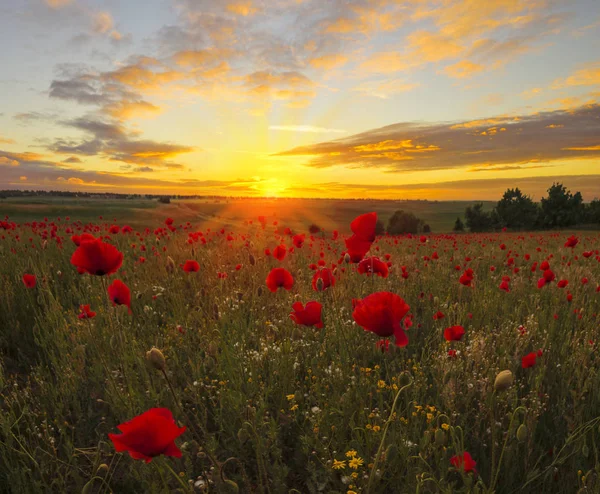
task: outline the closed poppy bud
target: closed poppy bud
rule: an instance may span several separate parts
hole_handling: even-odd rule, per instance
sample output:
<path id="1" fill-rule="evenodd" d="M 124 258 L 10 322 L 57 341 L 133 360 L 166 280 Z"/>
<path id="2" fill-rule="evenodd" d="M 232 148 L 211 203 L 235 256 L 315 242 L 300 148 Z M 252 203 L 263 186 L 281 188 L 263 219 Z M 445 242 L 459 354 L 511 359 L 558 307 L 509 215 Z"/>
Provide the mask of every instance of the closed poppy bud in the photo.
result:
<path id="1" fill-rule="evenodd" d="M 221 491 L 228 494 L 235 494 L 239 493 L 239 489 L 238 484 L 231 480 L 228 479 L 224 481 L 223 485 L 224 489 Z"/>
<path id="2" fill-rule="evenodd" d="M 243 427 L 238 430 L 237 435 L 238 440 L 243 444 L 247 442 L 250 437 L 248 431 Z"/>
<path id="3" fill-rule="evenodd" d="M 513 373 L 509 370 L 504 370 L 499 373 L 496 377 L 494 384 L 495 391 L 502 391 L 508 389 L 513 384 L 514 378 Z"/>
<path id="4" fill-rule="evenodd" d="M 411 376 L 409 372 L 405 371 L 406 372 L 402 372 L 399 377 L 399 382 L 401 386 L 405 386 L 408 385 L 411 381 Z"/>
<path id="5" fill-rule="evenodd" d="M 157 370 L 164 372 L 166 367 L 166 361 L 164 355 L 158 348 L 154 347 L 151 350 L 146 352 L 146 359 L 149 364 Z"/>
<path id="6" fill-rule="evenodd" d="M 518 428 L 516 434 L 516 436 L 519 442 L 525 442 L 527 438 L 528 432 L 527 428 L 525 424 L 521 424 Z"/>
<path id="7" fill-rule="evenodd" d="M 259 286 L 257 292 L 257 294 L 259 297 L 262 296 L 263 291 L 262 286 Z"/>
<path id="8" fill-rule="evenodd" d="M 172 272 L 174 271 L 175 267 L 175 261 L 169 256 L 167 256 L 166 267 L 167 271 Z"/>
<path id="9" fill-rule="evenodd" d="M 104 476 L 107 472 L 108 474 L 109 469 L 108 465 L 104 463 L 103 463 L 101 464 L 100 464 L 96 472 L 96 475 L 100 476 Z"/>
<path id="10" fill-rule="evenodd" d="M 435 433 L 435 444 L 440 447 L 445 445 L 447 440 L 446 433 L 441 429 L 437 429 Z"/>
<path id="11" fill-rule="evenodd" d="M 323 290 L 324 282 L 322 278 L 318 278 L 316 281 L 316 286 L 318 291 L 322 291 Z"/>
<path id="12" fill-rule="evenodd" d="M 207 353 L 212 356 L 214 357 L 217 356 L 218 352 L 218 345 L 214 342 L 210 342 L 207 348 Z"/>
<path id="13" fill-rule="evenodd" d="M 251 254 L 249 254 L 249 261 L 250 265 L 254 266 L 256 262 L 255 259 L 255 257 Z"/>
<path id="14" fill-rule="evenodd" d="M 346 263 L 350 263 L 351 261 L 351 257 L 347 252 L 344 257 L 344 262 Z"/>

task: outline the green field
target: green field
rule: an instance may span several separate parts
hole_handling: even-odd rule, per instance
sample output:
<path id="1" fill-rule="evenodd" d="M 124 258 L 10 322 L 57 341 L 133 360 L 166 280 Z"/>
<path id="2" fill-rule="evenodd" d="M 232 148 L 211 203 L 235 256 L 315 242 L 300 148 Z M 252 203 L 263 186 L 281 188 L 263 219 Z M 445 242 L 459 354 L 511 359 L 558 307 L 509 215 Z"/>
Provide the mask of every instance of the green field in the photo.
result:
<path id="1" fill-rule="evenodd" d="M 173 200 L 171 204 L 166 205 L 150 199 L 131 199 L 71 198 L 54 197 L 50 198 L 27 197 L 0 199 L 0 218 L 7 216 L 18 224 L 46 218 L 52 219 L 69 216 L 85 223 L 99 221 L 100 215 L 106 223 L 114 220 L 120 224 L 129 224 L 134 227 L 144 227 L 159 224 L 168 216 L 172 216 L 179 225 L 189 221 L 194 227 L 241 227 L 245 221 L 254 220 L 261 215 L 299 231 L 305 231 L 312 222 L 328 231 L 336 229 L 346 233 L 350 220 L 365 211 L 376 211 L 385 224 L 395 211 L 401 209 L 413 213 L 430 225 L 433 232 L 443 233 L 451 231 L 457 217 L 463 217 L 465 208 L 473 202 L 455 201 L 407 201 L 308 199 L 219 199 Z M 490 201 L 484 203 L 488 210 L 496 204 Z"/>

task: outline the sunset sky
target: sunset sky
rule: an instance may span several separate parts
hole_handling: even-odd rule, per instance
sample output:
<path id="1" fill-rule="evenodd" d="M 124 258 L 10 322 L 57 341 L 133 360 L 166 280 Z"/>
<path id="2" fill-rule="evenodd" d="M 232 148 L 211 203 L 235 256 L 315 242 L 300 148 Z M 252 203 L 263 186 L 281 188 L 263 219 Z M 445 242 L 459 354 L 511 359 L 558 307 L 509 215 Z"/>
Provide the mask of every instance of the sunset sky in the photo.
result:
<path id="1" fill-rule="evenodd" d="M 600 196 L 600 1 L 596 0 L 145 0 L 12 0 L 0 2 L 0 188 L 28 188 L 118 192 L 277 196 L 454 199 L 497 199 L 505 188 L 516 185 L 538 199 L 554 180 L 560 180 L 589 200 Z"/>

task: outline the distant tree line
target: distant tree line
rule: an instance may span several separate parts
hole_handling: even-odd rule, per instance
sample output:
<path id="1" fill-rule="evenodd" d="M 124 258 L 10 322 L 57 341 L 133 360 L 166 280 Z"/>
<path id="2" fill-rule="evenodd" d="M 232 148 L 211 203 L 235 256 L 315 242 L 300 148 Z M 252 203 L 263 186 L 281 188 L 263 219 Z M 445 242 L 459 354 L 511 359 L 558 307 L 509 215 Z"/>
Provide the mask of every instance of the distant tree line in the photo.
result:
<path id="1" fill-rule="evenodd" d="M 484 210 L 484 204 L 480 202 L 466 208 L 463 222 L 461 218 L 457 218 L 453 230 L 459 232 L 467 228 L 472 232 L 481 232 L 498 230 L 504 228 L 515 230 L 530 230 L 563 228 L 586 224 L 593 225 L 600 225 L 600 200 L 596 199 L 589 203 L 584 203 L 580 192 L 572 193 L 561 183 L 554 183 L 547 191 L 547 197 L 543 197 L 539 203 L 534 202 L 530 196 L 523 194 L 519 188 L 509 189 L 505 192 L 502 198 L 492 210 L 488 211 Z"/>

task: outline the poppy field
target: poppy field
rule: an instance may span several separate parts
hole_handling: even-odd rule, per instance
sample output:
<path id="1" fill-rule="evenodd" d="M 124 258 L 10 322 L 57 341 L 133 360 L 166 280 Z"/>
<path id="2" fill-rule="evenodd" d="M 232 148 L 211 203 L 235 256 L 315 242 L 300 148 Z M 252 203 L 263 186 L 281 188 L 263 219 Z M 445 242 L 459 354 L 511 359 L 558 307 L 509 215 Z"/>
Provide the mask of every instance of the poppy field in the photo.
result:
<path id="1" fill-rule="evenodd" d="M 166 493 L 439 493 L 600 492 L 600 398 L 600 234 L 596 232 L 502 232 L 477 234 L 375 235 L 376 213 L 364 212 L 342 228 L 312 234 L 287 225 L 284 218 L 260 215 L 235 228 L 206 227 L 168 216 L 141 228 L 105 219 L 84 222 L 66 216 L 18 223 L 8 218 L 0 222 L 0 492 Z"/>

